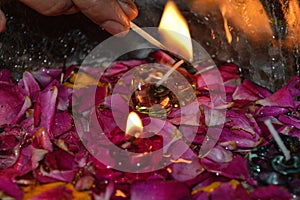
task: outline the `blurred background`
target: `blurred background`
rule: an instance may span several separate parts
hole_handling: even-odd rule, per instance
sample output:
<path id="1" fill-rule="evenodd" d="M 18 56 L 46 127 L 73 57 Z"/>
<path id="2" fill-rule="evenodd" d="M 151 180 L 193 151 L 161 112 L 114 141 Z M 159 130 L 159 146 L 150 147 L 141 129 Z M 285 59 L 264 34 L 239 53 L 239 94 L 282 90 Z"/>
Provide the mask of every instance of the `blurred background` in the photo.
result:
<path id="1" fill-rule="evenodd" d="M 300 75 L 299 45 L 300 41 L 300 10 L 298 0 L 218 0 L 174 0 L 188 22 L 191 32 L 192 38 L 202 45 L 218 65 L 227 62 L 236 63 L 242 70 L 243 76 L 273 91 L 280 88 L 294 75 Z M 80 14 L 69 16 L 48 17 L 40 15 L 17 1 L 12 1 L 1 6 L 7 17 L 7 27 L 4 33 L 0 33 L 0 68 L 10 69 L 17 81 L 21 76 L 24 70 L 36 70 L 42 67 L 49 67 L 54 68 L 63 67 L 66 54 L 67 65 L 80 65 L 87 54 L 98 44 L 110 36 L 110 35 L 91 22 L 84 16 Z M 139 10 L 139 17 L 133 21 L 141 27 L 157 27 L 161 17 L 166 0 L 136 0 L 135 2 Z"/>

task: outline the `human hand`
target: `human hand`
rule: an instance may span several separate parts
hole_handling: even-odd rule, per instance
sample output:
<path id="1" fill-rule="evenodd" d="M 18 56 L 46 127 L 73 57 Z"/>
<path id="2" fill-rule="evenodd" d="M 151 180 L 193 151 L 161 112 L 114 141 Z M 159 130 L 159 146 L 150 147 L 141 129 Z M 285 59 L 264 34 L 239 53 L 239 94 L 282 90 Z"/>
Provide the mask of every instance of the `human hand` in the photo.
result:
<path id="1" fill-rule="evenodd" d="M 77 12 L 81 12 L 94 22 L 100 26 L 104 29 L 112 34 L 116 34 L 124 31 L 129 30 L 129 22 L 137 16 L 138 12 L 136 7 L 132 0 L 19 0 L 23 3 L 40 13 L 47 16 L 53 16 L 73 14 Z M 0 11 L 0 32 L 4 30 L 5 24 L 5 18 L 4 14 Z"/>

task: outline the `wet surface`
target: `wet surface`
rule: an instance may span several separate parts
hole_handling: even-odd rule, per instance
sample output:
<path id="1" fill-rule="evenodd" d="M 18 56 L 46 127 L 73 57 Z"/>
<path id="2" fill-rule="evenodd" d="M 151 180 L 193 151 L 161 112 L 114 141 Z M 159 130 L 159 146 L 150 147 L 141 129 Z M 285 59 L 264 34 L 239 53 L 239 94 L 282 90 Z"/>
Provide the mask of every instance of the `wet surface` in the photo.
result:
<path id="1" fill-rule="evenodd" d="M 0 33 L 0 68 L 7 68 L 13 71 L 15 78 L 19 79 L 24 70 L 35 70 L 42 67 L 49 67 L 53 68 L 62 66 L 64 62 L 64 56 L 67 55 L 67 65 L 74 64 L 79 65 L 88 53 L 99 43 L 109 37 L 109 34 L 102 30 L 96 25 L 89 21 L 85 16 L 78 14 L 70 16 L 48 17 L 43 16 L 35 12 L 18 2 L 14 2 L 1 6 L 7 17 L 7 27 L 4 33 Z M 195 4 L 190 5 L 183 0 L 177 0 L 176 2 L 189 24 L 191 31 L 192 37 L 202 45 L 208 52 L 217 64 L 225 62 L 232 62 L 240 66 L 243 70 L 244 76 L 259 84 L 274 90 L 279 88 L 293 75 L 299 75 L 299 59 L 298 42 L 297 38 L 292 40 L 292 45 L 287 47 L 285 44 L 285 38 L 280 37 L 268 39 L 258 36 L 262 40 L 254 40 L 239 27 L 234 22 L 230 17 L 228 10 L 221 9 L 220 5 L 214 5 L 203 10 L 199 5 Z M 135 1 L 139 10 L 139 16 L 134 22 L 142 27 L 157 27 L 165 4 L 166 0 L 139 0 Z M 283 16 L 277 10 L 272 17 L 278 15 L 282 21 Z M 272 10 L 265 9 L 267 14 L 272 15 Z M 270 2 L 265 1 L 269 6 Z M 234 14 L 234 10 L 229 10 Z M 242 13 L 239 17 L 243 18 Z"/>

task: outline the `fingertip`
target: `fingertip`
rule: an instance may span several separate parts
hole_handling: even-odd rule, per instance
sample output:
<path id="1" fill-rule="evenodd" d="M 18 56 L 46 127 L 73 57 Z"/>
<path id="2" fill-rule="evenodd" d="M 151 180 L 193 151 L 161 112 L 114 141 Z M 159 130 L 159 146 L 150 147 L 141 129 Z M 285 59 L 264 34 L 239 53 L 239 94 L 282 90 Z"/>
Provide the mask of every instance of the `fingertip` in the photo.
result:
<path id="1" fill-rule="evenodd" d="M 136 6 L 132 0 L 118 0 L 120 6 L 123 11 L 130 21 L 134 19 L 138 16 L 138 10 Z"/>
<path id="2" fill-rule="evenodd" d="M 107 31 L 112 34 L 115 35 L 129 30 L 129 25 L 127 26 L 120 23 L 116 21 L 110 20 L 103 22 L 100 26 Z"/>
<path id="3" fill-rule="evenodd" d="M 0 12 L 0 32 L 3 32 L 5 28 L 6 24 L 6 19 L 5 15 L 2 11 L 1 9 Z"/>

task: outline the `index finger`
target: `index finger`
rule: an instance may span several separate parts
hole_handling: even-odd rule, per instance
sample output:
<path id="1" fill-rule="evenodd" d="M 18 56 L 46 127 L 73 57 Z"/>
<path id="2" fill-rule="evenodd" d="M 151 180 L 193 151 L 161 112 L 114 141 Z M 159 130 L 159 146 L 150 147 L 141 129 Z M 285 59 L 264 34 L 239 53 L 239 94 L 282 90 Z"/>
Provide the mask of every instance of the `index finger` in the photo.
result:
<path id="1" fill-rule="evenodd" d="M 85 15 L 95 23 L 99 25 L 110 33 L 115 34 L 125 31 L 129 30 L 129 23 L 131 19 L 137 15 L 137 11 L 135 7 L 130 4 L 126 4 L 124 0 L 120 4 L 115 0 L 73 0 L 74 4 L 81 10 L 81 12 Z"/>

